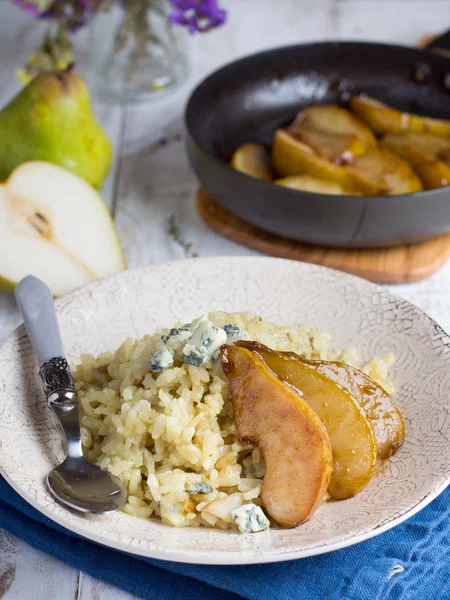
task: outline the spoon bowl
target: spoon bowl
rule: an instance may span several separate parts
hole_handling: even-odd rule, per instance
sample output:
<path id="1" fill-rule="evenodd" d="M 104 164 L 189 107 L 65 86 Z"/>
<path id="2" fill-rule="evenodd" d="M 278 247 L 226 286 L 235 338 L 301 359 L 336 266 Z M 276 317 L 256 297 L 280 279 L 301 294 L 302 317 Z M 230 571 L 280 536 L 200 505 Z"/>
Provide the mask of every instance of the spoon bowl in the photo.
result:
<path id="1" fill-rule="evenodd" d="M 127 500 L 127 492 L 125 487 L 118 477 L 114 476 L 82 458 L 73 458 L 67 457 L 62 463 L 51 471 L 47 477 L 47 484 L 52 494 L 61 502 L 70 507 L 83 512 L 96 513 L 106 513 L 121 509 Z"/>

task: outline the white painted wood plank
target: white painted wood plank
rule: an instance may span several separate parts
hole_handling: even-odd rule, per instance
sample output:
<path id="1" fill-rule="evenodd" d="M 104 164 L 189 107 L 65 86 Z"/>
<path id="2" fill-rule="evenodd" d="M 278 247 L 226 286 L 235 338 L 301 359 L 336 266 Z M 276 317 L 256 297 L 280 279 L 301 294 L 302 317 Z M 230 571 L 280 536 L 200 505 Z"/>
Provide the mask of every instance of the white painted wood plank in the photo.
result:
<path id="1" fill-rule="evenodd" d="M 378 0 L 339 0 L 336 10 L 338 25 L 338 34 L 341 39 L 357 39 L 413 45 L 425 35 L 444 32 L 450 25 L 450 0 Z"/>
<path id="2" fill-rule="evenodd" d="M 95 46 L 93 36 L 99 32 L 92 26 L 89 30 L 83 30 L 74 37 L 75 51 L 75 56 L 77 63 L 77 71 L 86 81 L 91 94 L 93 109 L 95 116 L 107 133 L 115 150 L 113 165 L 111 171 L 104 184 L 102 190 L 102 195 L 110 208 L 113 208 L 116 179 L 116 169 L 120 155 L 122 126 L 122 106 L 117 103 L 109 103 L 99 99 L 95 93 L 92 53 Z"/>
<path id="3" fill-rule="evenodd" d="M 21 321 L 17 311 L 13 296 L 8 293 L 0 291 L 0 345 Z"/>
<path id="4" fill-rule="evenodd" d="M 381 4 L 384 2 L 389 3 L 394 1 L 395 2 L 400 2 L 404 4 L 402 5 L 410 4 L 415 1 L 418 2 L 426 2 L 429 0 L 378 0 L 378 3 Z M 372 2 L 375 0 L 334 0 L 337 4 L 349 2 L 357 2 L 361 3 L 368 2 Z M 435 2 L 439 2 L 444 3 L 448 2 L 448 0 L 432 0 Z"/>
<path id="5" fill-rule="evenodd" d="M 5 531 L 0 530 L 0 598 L 7 600 L 74 600 L 78 577 L 78 572 L 47 555 L 36 550 L 22 541 L 15 538 Z"/>
<path id="6" fill-rule="evenodd" d="M 15 71 L 23 65 L 28 55 L 32 52 L 36 45 L 39 36 L 44 30 L 42 24 L 37 23 L 26 15 L 16 6 L 11 2 L 3 2 L 0 11 L 0 51 L 1 56 L 0 67 L 0 104 L 2 105 L 15 95 L 22 85 L 15 77 Z"/>
<path id="7" fill-rule="evenodd" d="M 83 573 L 80 573 L 78 600 L 138 600 L 138 598 L 127 593 L 111 585 L 93 578 Z"/>

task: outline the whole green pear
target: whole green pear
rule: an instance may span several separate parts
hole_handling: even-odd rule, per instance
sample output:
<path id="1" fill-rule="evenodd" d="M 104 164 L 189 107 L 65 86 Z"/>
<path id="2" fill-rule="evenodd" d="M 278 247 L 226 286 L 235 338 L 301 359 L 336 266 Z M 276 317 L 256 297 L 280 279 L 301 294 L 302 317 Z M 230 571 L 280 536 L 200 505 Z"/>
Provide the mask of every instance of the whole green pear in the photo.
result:
<path id="1" fill-rule="evenodd" d="M 107 135 L 95 119 L 91 107 L 89 93 L 83 79 L 71 70 L 42 73 L 32 81 L 7 105 L 0 112 L 0 181 L 5 181 L 16 167 L 25 162 L 37 160 L 46 161 L 62 166 L 78 175 L 97 188 L 101 186 L 110 169 L 112 161 L 112 147 Z"/>

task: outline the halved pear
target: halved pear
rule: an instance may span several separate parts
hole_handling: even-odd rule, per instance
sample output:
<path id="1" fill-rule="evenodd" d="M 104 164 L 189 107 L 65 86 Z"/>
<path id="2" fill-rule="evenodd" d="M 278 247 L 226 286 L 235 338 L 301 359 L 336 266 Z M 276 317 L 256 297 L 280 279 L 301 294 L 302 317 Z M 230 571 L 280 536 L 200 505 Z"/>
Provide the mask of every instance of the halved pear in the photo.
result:
<path id="1" fill-rule="evenodd" d="M 426 133 L 446 138 L 450 138 L 450 121 L 421 116 L 405 112 L 400 111 L 370 97 L 356 96 L 350 98 L 349 104 L 352 111 L 377 134 L 398 133 Z"/>
<path id="2" fill-rule="evenodd" d="M 333 468 L 329 488 L 330 494 L 337 499 L 345 499 L 353 496 L 366 486 L 374 474 L 377 454 L 374 432 L 362 408 L 348 391 L 321 373 L 317 372 L 305 365 L 295 353 L 274 351 L 260 343 L 240 340 L 237 344 L 258 356 L 280 380 L 287 384 L 298 392 L 320 418 L 325 425 L 331 444 L 333 456 Z"/>
<path id="3" fill-rule="evenodd" d="M 376 440 L 378 457 L 382 459 L 388 458 L 396 453 L 403 443 L 405 434 L 405 427 L 403 417 L 389 394 L 375 381 L 368 375 L 351 366 L 341 362 L 333 361 L 310 360 L 299 358 L 305 365 L 319 372 L 348 390 L 363 409 L 372 426 Z"/>
<path id="4" fill-rule="evenodd" d="M 362 156 L 356 157 L 352 165 L 345 168 L 351 173 L 373 184 L 381 186 L 386 190 L 388 194 L 398 194 L 411 193 L 423 190 L 423 186 L 421 181 L 410 167 L 407 162 L 402 159 L 388 150 L 381 148 L 371 148 L 367 153 Z"/>
<path id="5" fill-rule="evenodd" d="M 315 193 L 319 193 L 333 195 L 361 195 L 361 194 L 352 190 L 347 190 L 340 184 L 336 182 L 318 179 L 307 175 L 291 175 L 274 181 L 275 184 L 297 190 L 301 190 Z"/>
<path id="6" fill-rule="evenodd" d="M 294 527 L 308 519 L 322 501 L 329 482 L 331 470 L 331 446 L 325 427 L 319 418 L 298 393 L 285 384 L 268 369 L 260 358 L 243 347 L 223 345 L 220 356 L 224 372 L 229 381 L 237 428 L 241 440 L 246 440 L 258 445 L 265 462 L 265 472 L 261 493 L 262 501 L 269 515 L 281 526 Z"/>
<path id="7" fill-rule="evenodd" d="M 296 118 L 290 129 L 307 130 L 312 130 L 336 136 L 354 136 L 360 140 L 365 148 L 376 146 L 376 141 L 375 137 L 369 128 L 349 111 L 344 108 L 334 105 L 314 105 L 300 112 Z"/>
<path id="8" fill-rule="evenodd" d="M 93 280 L 123 270 L 126 266 L 116 231 L 108 208 L 95 189 L 84 180 L 63 168 L 49 163 L 36 161 L 23 164 L 13 172 L 5 184 L 0 186 L 0 286 L 11 291 L 25 275 L 32 274 L 43 280 L 50 288 L 54 296 L 59 296 Z"/>
<path id="9" fill-rule="evenodd" d="M 426 144 L 421 147 L 418 143 L 411 142 L 411 136 L 395 134 L 387 134 L 380 143 L 381 146 L 390 150 L 408 162 L 419 177 L 424 185 L 425 189 L 433 189 L 445 186 L 450 184 L 450 166 L 436 157 L 441 151 L 437 149 L 439 145 L 435 144 L 433 148 L 429 144 L 430 154 L 426 150 Z M 435 139 L 444 141 L 441 137 Z"/>
<path id="10" fill-rule="evenodd" d="M 308 175 L 318 179 L 336 182 L 347 189 L 369 195 L 377 195 L 385 193 L 385 187 L 353 174 L 344 168 L 321 157 L 311 147 L 297 139 L 286 130 L 278 129 L 275 134 L 273 153 L 274 168 L 280 176 L 295 175 Z"/>
<path id="11" fill-rule="evenodd" d="M 250 142 L 239 147 L 234 153 L 231 159 L 230 163 L 233 168 L 252 177 L 269 181 L 272 181 L 272 172 L 271 165 L 272 161 L 269 149 L 263 144 Z"/>

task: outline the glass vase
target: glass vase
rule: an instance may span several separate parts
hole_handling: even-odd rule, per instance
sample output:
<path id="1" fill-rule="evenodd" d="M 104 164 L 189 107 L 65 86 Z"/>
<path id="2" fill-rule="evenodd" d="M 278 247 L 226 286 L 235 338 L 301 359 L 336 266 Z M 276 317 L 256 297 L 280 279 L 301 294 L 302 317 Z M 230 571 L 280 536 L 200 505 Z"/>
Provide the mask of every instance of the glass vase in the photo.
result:
<path id="1" fill-rule="evenodd" d="M 168 0 L 130 0 L 121 6 L 117 6 L 95 20 L 93 31 L 93 59 L 96 91 L 103 98 L 129 102 L 143 101 L 161 96 L 178 88 L 187 79 L 189 64 L 185 32 L 169 23 L 169 14 L 170 6 Z"/>

